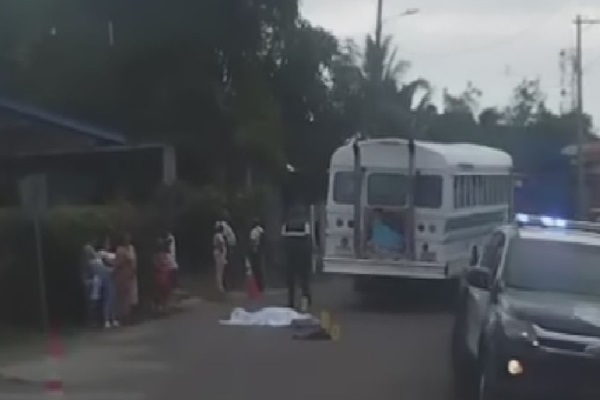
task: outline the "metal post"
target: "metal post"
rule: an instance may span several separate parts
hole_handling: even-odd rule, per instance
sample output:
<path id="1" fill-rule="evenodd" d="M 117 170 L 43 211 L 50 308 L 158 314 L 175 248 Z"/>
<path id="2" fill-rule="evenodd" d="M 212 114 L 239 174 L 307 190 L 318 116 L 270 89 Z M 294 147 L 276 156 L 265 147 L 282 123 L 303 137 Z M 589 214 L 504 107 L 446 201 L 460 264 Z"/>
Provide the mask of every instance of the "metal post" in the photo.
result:
<path id="1" fill-rule="evenodd" d="M 38 273 L 40 297 L 40 302 L 43 331 L 47 333 L 50 332 L 50 327 L 49 310 L 47 298 L 46 283 L 45 279 L 42 244 L 42 238 L 39 217 L 33 217 L 34 233 L 34 237 L 36 248 L 36 260 L 38 269 Z"/>
<path id="2" fill-rule="evenodd" d="M 378 0 L 377 7 L 377 17 L 376 21 L 375 40 L 375 44 L 378 50 L 381 46 L 382 36 L 382 28 L 383 20 L 382 16 L 383 6 L 383 0 Z"/>
<path id="3" fill-rule="evenodd" d="M 409 259 L 414 260 L 416 255 L 415 240 L 415 203 L 416 181 L 415 154 L 415 142 L 411 137 L 408 142 L 408 165 L 409 185 L 410 189 L 408 192 L 407 202 L 409 218 L 408 229 L 407 228 L 408 233 L 407 238 L 409 239 L 407 245 L 408 255 Z"/>
<path id="4" fill-rule="evenodd" d="M 583 111 L 583 99 L 582 92 L 583 88 L 582 75 L 582 17 L 578 15 L 575 22 L 576 26 L 576 68 L 577 90 L 577 105 L 576 109 L 577 131 L 577 212 L 579 220 L 586 220 L 586 202 L 585 179 L 583 147 L 584 136 Z"/>
<path id="5" fill-rule="evenodd" d="M 353 242 L 354 248 L 354 253 L 356 258 L 363 258 L 362 243 L 362 222 L 363 218 L 362 213 L 362 182 L 363 178 L 362 169 L 361 153 L 360 146 L 357 139 L 355 139 L 353 144 L 354 158 L 354 200 L 353 204 L 354 208 Z"/>
<path id="6" fill-rule="evenodd" d="M 577 133 L 577 205 L 578 207 L 577 212 L 579 220 L 586 220 L 588 216 L 587 203 L 587 195 L 585 175 L 584 145 L 585 137 L 585 125 L 583 103 L 583 64 L 582 29 L 584 25 L 600 24 L 600 20 L 594 19 L 585 19 L 578 15 L 575 20 L 576 30 L 576 49 L 575 66 L 577 91 L 576 98 L 577 105 L 576 109 Z"/>
<path id="7" fill-rule="evenodd" d="M 364 104 L 365 120 L 363 128 L 368 136 L 381 135 L 379 131 L 377 122 L 381 93 L 381 86 L 383 71 L 383 66 L 382 37 L 382 31 L 383 19 L 382 15 L 383 9 L 383 0 L 377 0 L 377 8 L 375 32 L 373 55 L 376 58 L 374 67 L 373 76 L 371 76 L 371 88 L 368 96 L 372 97 Z"/>
<path id="8" fill-rule="evenodd" d="M 44 268 L 42 244 L 42 237 L 40 221 L 47 210 L 48 204 L 47 182 L 45 175 L 29 175 L 20 180 L 19 185 L 21 204 L 25 213 L 32 221 L 34 232 L 34 238 L 36 250 L 36 260 L 38 271 L 38 276 L 40 296 L 40 308 L 42 320 L 42 326 L 45 332 L 49 334 L 50 325 L 50 321 L 47 294 Z"/>
<path id="9" fill-rule="evenodd" d="M 115 42 L 114 35 L 114 28 L 113 21 L 111 20 L 109 20 L 107 26 L 108 39 L 108 43 L 110 47 L 113 47 Z"/>
<path id="10" fill-rule="evenodd" d="M 516 179 L 513 167 L 511 168 L 509 174 L 509 188 L 508 186 L 509 204 L 508 223 L 513 223 L 515 219 L 516 212 L 515 207 L 515 202 L 514 195 L 515 197 Z"/>

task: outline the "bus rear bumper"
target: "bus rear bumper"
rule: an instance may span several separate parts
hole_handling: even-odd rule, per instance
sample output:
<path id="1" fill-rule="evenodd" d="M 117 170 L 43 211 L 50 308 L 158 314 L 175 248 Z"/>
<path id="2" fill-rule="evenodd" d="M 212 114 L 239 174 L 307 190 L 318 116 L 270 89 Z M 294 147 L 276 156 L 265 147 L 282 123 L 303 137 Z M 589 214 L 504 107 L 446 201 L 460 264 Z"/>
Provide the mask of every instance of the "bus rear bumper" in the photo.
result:
<path id="1" fill-rule="evenodd" d="M 439 263 L 403 260 L 396 261 L 384 260 L 366 260 L 343 258 L 323 257 L 323 272 L 333 274 L 376 276 L 404 277 L 408 278 L 440 280 L 452 278 L 447 265 Z"/>

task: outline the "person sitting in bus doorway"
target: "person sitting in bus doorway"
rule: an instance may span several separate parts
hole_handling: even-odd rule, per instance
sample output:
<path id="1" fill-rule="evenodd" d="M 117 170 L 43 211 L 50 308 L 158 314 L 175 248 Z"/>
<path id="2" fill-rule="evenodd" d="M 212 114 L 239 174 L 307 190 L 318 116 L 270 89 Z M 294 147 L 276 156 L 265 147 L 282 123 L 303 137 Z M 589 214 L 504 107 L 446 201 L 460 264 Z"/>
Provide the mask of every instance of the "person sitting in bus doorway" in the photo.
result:
<path id="1" fill-rule="evenodd" d="M 373 251 L 377 254 L 393 254 L 402 253 L 404 250 L 404 234 L 393 229 L 385 222 L 383 210 L 379 208 L 373 210 L 372 223 L 370 228 L 370 243 Z"/>
<path id="2" fill-rule="evenodd" d="M 301 292 L 302 300 L 299 308 L 301 312 L 306 312 L 311 304 L 310 278 L 312 266 L 311 230 L 307 211 L 304 206 L 297 205 L 292 207 L 286 217 L 285 222 L 282 228 L 282 234 L 284 243 L 285 255 L 286 278 L 288 293 L 288 308 L 296 308 L 296 285 L 299 284 Z"/>

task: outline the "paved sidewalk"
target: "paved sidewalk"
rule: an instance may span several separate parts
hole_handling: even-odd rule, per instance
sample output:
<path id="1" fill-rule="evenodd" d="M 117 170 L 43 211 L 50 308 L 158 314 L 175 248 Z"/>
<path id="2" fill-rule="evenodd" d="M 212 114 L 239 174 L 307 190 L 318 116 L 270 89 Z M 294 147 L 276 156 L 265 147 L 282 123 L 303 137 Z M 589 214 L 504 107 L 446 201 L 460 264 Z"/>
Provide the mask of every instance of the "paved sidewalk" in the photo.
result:
<path id="1" fill-rule="evenodd" d="M 151 356 L 152 350 L 145 344 L 151 342 L 151 337 L 160 333 L 161 328 L 172 315 L 160 319 L 147 321 L 134 326 L 128 326 L 111 330 L 93 331 L 62 338 L 65 354 L 60 363 L 59 375 L 63 380 L 64 384 L 73 387 L 103 380 L 112 381 L 131 371 L 159 371 L 165 367 L 161 362 L 153 360 Z M 41 335 L 35 342 L 9 350 L 7 357 L 3 352 L 0 364 L 0 382 L 40 384 L 46 381 L 49 375 L 48 348 L 46 339 Z M 177 307 L 175 313 L 197 306 L 201 301 L 192 298 L 181 302 Z"/>

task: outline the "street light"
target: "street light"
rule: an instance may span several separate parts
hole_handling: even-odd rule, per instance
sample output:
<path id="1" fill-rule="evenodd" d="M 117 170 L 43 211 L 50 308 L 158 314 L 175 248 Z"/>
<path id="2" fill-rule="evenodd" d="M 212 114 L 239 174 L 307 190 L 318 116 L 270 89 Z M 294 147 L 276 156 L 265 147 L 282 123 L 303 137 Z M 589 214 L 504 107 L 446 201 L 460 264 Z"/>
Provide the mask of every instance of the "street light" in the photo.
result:
<path id="1" fill-rule="evenodd" d="M 382 35 L 382 28 L 383 24 L 390 21 L 391 19 L 418 14 L 420 13 L 420 8 L 408 8 L 401 12 L 384 18 L 382 17 L 383 5 L 383 0 L 378 0 L 377 7 L 377 14 L 375 36 L 375 47 L 379 53 L 381 49 Z M 382 71 L 377 71 L 377 75 L 381 80 L 381 75 Z M 384 60 L 380 60 L 378 64 L 382 64 Z"/>
<path id="2" fill-rule="evenodd" d="M 382 23 L 384 24 L 388 22 L 393 19 L 401 17 L 419 14 L 421 10 L 418 8 L 409 8 L 400 13 L 389 16 L 383 18 Z"/>
<path id="3" fill-rule="evenodd" d="M 420 8 L 408 8 L 401 12 L 387 17 L 383 18 L 383 0 L 377 0 L 377 12 L 375 36 L 375 40 L 374 44 L 375 52 L 374 56 L 377 57 L 374 74 L 375 78 L 374 97 L 374 101 L 377 102 L 380 96 L 383 71 L 384 57 L 382 46 L 382 27 L 384 22 L 389 22 L 390 20 L 395 18 L 413 15 L 420 13 Z"/>
<path id="4" fill-rule="evenodd" d="M 398 14 L 393 15 L 385 18 L 385 22 L 382 16 L 383 10 L 383 0 L 377 0 L 377 14 L 375 36 L 375 45 L 379 48 L 381 44 L 382 28 L 383 23 L 388 21 L 394 18 L 412 15 L 418 14 L 421 10 L 418 8 L 409 8 Z"/>

